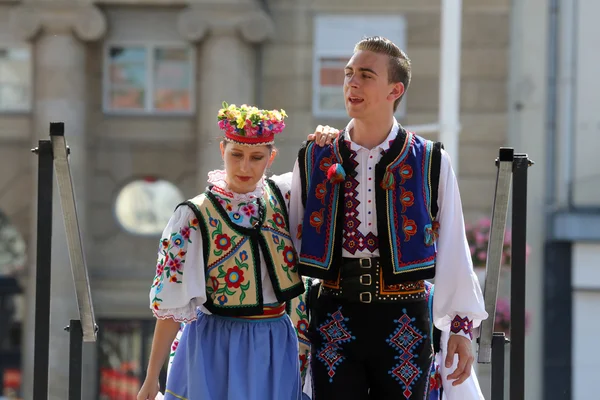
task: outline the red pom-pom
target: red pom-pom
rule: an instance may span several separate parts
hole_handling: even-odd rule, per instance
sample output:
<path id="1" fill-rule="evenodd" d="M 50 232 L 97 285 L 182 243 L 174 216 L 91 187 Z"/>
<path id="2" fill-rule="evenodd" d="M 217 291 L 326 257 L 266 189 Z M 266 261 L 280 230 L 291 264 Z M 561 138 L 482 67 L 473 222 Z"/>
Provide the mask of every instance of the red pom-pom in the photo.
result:
<path id="1" fill-rule="evenodd" d="M 344 181 L 346 176 L 345 172 L 341 164 L 337 163 L 335 163 L 330 166 L 327 172 L 327 177 L 330 181 L 331 183 L 335 184 L 340 183 Z"/>

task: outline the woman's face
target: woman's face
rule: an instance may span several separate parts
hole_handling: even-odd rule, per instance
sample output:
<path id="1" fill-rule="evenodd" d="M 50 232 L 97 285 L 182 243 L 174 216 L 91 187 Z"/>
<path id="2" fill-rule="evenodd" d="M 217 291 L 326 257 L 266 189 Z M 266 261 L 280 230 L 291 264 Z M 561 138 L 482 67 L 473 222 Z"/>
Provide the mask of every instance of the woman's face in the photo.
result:
<path id="1" fill-rule="evenodd" d="M 257 184 L 263 176 L 275 157 L 276 151 L 269 146 L 246 146 L 224 141 L 221 144 L 221 151 L 225 166 L 225 170 L 227 175 L 227 181 L 229 188 L 233 191 L 241 194 L 251 192 L 255 190 Z"/>

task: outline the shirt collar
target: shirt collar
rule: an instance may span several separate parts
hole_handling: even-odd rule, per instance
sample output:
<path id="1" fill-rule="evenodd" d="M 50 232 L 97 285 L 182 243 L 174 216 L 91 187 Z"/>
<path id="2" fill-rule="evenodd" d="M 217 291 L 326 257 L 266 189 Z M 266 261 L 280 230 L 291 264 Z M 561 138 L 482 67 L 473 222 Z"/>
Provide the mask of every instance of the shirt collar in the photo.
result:
<path id="1" fill-rule="evenodd" d="M 397 136 L 399 131 L 400 125 L 394 117 L 394 123 L 388 135 L 385 140 L 373 149 L 378 149 L 383 152 L 386 152 L 390 147 L 394 140 Z M 354 119 L 349 122 L 344 131 L 344 138 L 350 145 L 351 150 L 356 151 L 366 148 L 357 144 L 351 140 L 350 134 L 349 134 L 354 125 Z"/>

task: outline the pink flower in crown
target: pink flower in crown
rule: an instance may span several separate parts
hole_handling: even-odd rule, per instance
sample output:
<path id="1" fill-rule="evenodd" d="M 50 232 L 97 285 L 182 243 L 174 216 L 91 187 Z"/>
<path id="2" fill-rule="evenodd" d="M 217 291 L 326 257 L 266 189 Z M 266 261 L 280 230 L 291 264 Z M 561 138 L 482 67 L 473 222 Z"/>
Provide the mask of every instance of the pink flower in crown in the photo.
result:
<path id="1" fill-rule="evenodd" d="M 283 122 L 276 122 L 272 125 L 272 129 L 271 129 L 274 134 L 278 134 L 282 132 L 285 127 L 285 123 Z"/>
<path id="2" fill-rule="evenodd" d="M 247 216 L 247 217 L 256 216 L 258 212 L 257 207 L 253 204 L 251 203 L 246 205 L 241 208 L 241 212 Z"/>
<path id="3" fill-rule="evenodd" d="M 260 130 L 259 126 L 253 126 L 253 125 L 252 121 L 248 120 L 246 120 L 246 123 L 244 128 L 247 137 L 257 136 L 258 134 L 259 128 Z"/>
<path id="4" fill-rule="evenodd" d="M 272 131 L 272 126 L 270 122 L 271 121 L 265 120 L 261 122 L 262 131 L 263 135 L 270 135 L 271 129 Z"/>
<path id="5" fill-rule="evenodd" d="M 228 120 L 220 120 L 218 124 L 219 124 L 219 128 L 227 132 L 228 133 L 234 132 L 235 131 L 235 127 L 230 124 Z"/>

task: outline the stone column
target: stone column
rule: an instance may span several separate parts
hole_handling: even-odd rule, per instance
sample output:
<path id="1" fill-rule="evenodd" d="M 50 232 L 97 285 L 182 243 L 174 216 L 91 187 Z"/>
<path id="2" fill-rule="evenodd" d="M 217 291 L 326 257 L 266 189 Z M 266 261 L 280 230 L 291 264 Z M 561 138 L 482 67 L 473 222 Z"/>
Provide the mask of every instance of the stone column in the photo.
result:
<path id="1" fill-rule="evenodd" d="M 86 124 L 87 98 L 86 53 L 85 41 L 101 39 L 106 30 L 106 20 L 101 11 L 92 5 L 82 5 L 77 2 L 65 2 L 60 4 L 27 2 L 11 10 L 10 23 L 17 36 L 34 44 L 34 71 L 33 142 L 48 138 L 49 122 L 65 122 L 65 135 L 71 150 L 70 163 L 79 221 L 85 246 L 87 165 Z M 50 340 L 48 399 L 61 400 L 68 398 L 68 367 L 69 335 L 63 329 L 72 318 L 79 318 L 67 247 L 58 189 L 55 183 L 53 203 L 54 210 L 53 217 Z M 33 242 L 28 289 L 28 303 L 24 326 L 23 373 L 24 398 L 31 398 L 33 378 L 33 354 L 35 307 L 34 297 L 35 267 L 35 242 Z M 84 359 L 83 388 L 94 386 L 95 365 L 89 365 L 89 356 Z M 36 226 L 37 216 L 32 227 L 34 231 L 32 237 L 37 237 Z M 37 209 L 37 200 L 32 211 L 35 216 Z M 37 190 L 37 177 L 33 183 Z"/>
<path id="2" fill-rule="evenodd" d="M 217 126 L 217 114 L 223 101 L 233 104 L 254 104 L 255 98 L 256 58 L 255 45 L 268 39 L 274 31 L 272 20 L 254 0 L 238 0 L 223 4 L 192 6 L 181 12 L 178 22 L 180 33 L 191 42 L 199 42 L 199 53 L 197 67 L 197 108 L 198 192 L 206 187 L 207 172 L 222 165 L 218 144 L 221 133 Z"/>

